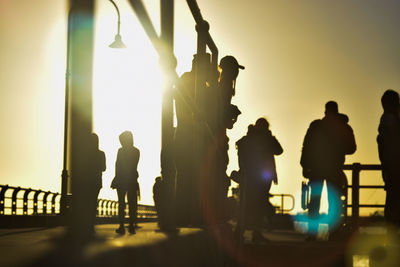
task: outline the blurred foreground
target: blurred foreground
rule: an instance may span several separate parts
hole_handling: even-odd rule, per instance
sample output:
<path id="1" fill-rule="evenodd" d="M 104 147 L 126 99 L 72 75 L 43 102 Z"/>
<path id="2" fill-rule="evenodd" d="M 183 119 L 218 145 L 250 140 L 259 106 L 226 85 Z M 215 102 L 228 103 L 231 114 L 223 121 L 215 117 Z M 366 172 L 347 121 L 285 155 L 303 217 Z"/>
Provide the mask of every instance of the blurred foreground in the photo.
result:
<path id="1" fill-rule="evenodd" d="M 240 245 L 223 232 L 208 231 L 197 228 L 181 228 L 179 232 L 174 234 L 166 234 L 159 231 L 156 223 L 141 223 L 135 235 L 126 234 L 122 236 L 115 234 L 116 224 L 96 225 L 96 238 L 86 242 L 64 239 L 65 227 L 44 228 L 0 229 L 0 266 L 399 266 L 400 262 L 398 252 L 400 248 L 397 235 L 388 234 L 383 227 L 374 227 L 362 228 L 356 233 L 351 234 L 348 238 L 330 241 L 320 238 L 315 241 L 306 241 L 306 235 L 290 230 L 263 231 L 263 236 L 269 240 L 262 243 L 252 243 L 250 236 L 246 232 L 244 244 Z"/>

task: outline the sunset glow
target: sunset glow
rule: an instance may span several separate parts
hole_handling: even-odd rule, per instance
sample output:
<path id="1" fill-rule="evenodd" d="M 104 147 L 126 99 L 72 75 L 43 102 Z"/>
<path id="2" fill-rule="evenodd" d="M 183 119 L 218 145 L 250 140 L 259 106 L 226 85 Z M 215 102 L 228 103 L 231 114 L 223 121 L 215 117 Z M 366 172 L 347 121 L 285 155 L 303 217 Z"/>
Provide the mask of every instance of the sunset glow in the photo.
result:
<path id="1" fill-rule="evenodd" d="M 268 118 L 273 133 L 283 146 L 284 152 L 276 160 L 279 183 L 271 188 L 272 193 L 288 193 L 300 200 L 302 174 L 299 162 L 302 142 L 310 122 L 323 116 L 323 105 L 329 100 L 337 100 L 340 111 L 348 115 L 355 134 L 358 151 L 346 159 L 348 163 L 379 164 L 376 137 L 381 109 L 379 98 L 387 88 L 399 88 L 400 56 L 399 52 L 400 42 L 398 31 L 400 6 L 397 2 L 355 1 L 324 2 L 318 1 L 255 1 L 250 4 L 226 0 L 216 1 L 198 0 L 203 15 L 210 24 L 210 31 L 219 49 L 219 58 L 233 54 L 246 69 L 240 72 L 237 80 L 236 93 L 232 101 L 242 112 L 232 130 L 228 131 L 230 142 L 228 174 L 238 168 L 235 144 L 246 132 L 248 125 L 260 117 Z M 1 95 L 0 115 L 4 126 L 1 134 L 0 183 L 60 192 L 62 164 L 67 14 L 67 1 L 42 0 L 38 1 L 22 1 L 2 0 L 0 4 L 0 22 L 2 37 L 0 85 Z M 151 186 L 160 172 L 161 73 L 158 56 L 144 32 L 128 2 L 124 0 L 116 1 L 121 11 L 121 36 L 128 48 L 120 50 L 108 48 L 116 33 L 117 18 L 114 8 L 108 1 L 98 0 L 96 6 L 93 82 L 93 129 L 100 136 L 100 148 L 106 153 L 107 169 L 103 176 L 103 187 L 99 197 L 116 199 L 116 193 L 109 188 L 114 172 L 116 153 L 119 146 L 118 135 L 125 130 L 133 131 L 135 145 L 142 151 L 139 166 L 139 181 L 142 187 L 142 203 L 152 204 Z M 178 61 L 177 74 L 190 70 L 192 57 L 196 52 L 196 39 L 195 24 L 185 1 L 175 1 L 175 41 L 174 50 Z M 143 1 L 155 26 L 159 30 L 159 1 Z M 384 202 L 384 191 L 370 190 L 361 194 L 361 199 L 373 204 Z M 365 172 L 360 174 L 364 184 L 382 184 L 380 172 Z M 297 200 L 295 211 L 302 211 Z"/>

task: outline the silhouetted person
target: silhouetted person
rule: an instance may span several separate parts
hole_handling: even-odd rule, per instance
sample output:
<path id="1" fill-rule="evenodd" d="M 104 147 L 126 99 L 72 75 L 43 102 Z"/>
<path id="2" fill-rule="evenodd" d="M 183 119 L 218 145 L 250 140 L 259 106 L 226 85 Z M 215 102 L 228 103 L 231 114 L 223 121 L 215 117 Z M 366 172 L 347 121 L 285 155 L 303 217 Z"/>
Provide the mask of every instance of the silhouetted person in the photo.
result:
<path id="1" fill-rule="evenodd" d="M 189 72 L 185 72 L 180 78 L 176 87 L 175 96 L 174 94 L 177 121 L 177 125 L 174 137 L 174 159 L 176 171 L 176 183 L 177 215 L 176 220 L 178 224 L 182 224 L 184 225 L 189 223 L 190 212 L 192 204 L 190 204 L 194 177 L 194 157 L 193 153 L 194 135 L 194 127 L 195 123 L 193 115 L 195 88 L 195 77 L 196 57 L 193 58 L 192 65 L 192 70 Z"/>
<path id="2" fill-rule="evenodd" d="M 102 174 L 106 169 L 106 162 L 105 153 L 99 149 L 99 139 L 96 133 L 92 133 L 91 138 L 92 144 L 91 142 L 91 147 L 92 151 L 90 161 L 90 168 L 92 175 L 92 180 L 93 184 L 88 194 L 90 194 L 91 208 L 92 216 L 91 214 L 92 221 L 92 225 L 94 225 L 96 216 L 98 195 L 102 186 Z"/>
<path id="3" fill-rule="evenodd" d="M 385 185 L 386 194 L 386 198 L 384 214 L 387 221 L 395 225 L 400 226 L 400 118 L 399 114 L 400 110 L 399 98 L 399 94 L 392 90 L 386 90 L 382 97 L 381 101 L 384 111 L 383 115 L 381 117 L 378 130 L 379 134 L 377 138 L 379 154 L 382 167 L 382 174 Z"/>
<path id="4" fill-rule="evenodd" d="M 228 55 L 222 58 L 219 64 L 221 71 L 217 88 L 208 94 L 209 101 L 218 100 L 213 102 L 215 104 L 215 108 L 207 111 L 216 141 L 217 148 L 213 157 L 215 158 L 214 163 L 215 173 L 212 179 L 215 189 L 215 195 L 212 201 L 215 214 L 214 216 L 219 224 L 224 225 L 229 216 L 228 207 L 228 200 L 227 195 L 230 184 L 230 180 L 226 173 L 227 168 L 229 161 L 228 151 L 229 149 L 229 139 L 227 135 L 227 129 L 232 129 L 234 124 L 241 112 L 237 106 L 231 103 L 232 98 L 235 94 L 236 88 L 236 80 L 239 73 L 239 69 L 244 69 L 233 56 Z M 215 145 L 211 139 L 210 141 L 210 146 Z"/>
<path id="5" fill-rule="evenodd" d="M 119 219 L 120 227 L 115 231 L 120 234 L 125 234 L 124 222 L 126 202 L 124 201 L 127 194 L 129 209 L 129 224 L 128 231 L 133 234 L 135 231 L 134 225 L 137 219 L 137 205 L 139 185 L 137 180 L 139 176 L 137 168 L 140 156 L 140 151 L 134 145 L 133 136 L 130 131 L 125 131 L 118 137 L 122 146 L 118 151 L 115 169 L 115 177 L 112 183 L 111 187 L 117 189 L 119 208 Z"/>
<path id="6" fill-rule="evenodd" d="M 339 223 L 343 205 L 340 197 L 345 194 L 347 179 L 342 169 L 345 161 L 345 155 L 352 154 L 356 151 L 356 144 L 352 128 L 347 124 L 348 118 L 346 115 L 338 113 L 338 107 L 337 103 L 333 101 L 328 101 L 325 106 L 325 118 L 316 120 L 311 123 L 304 138 L 301 160 L 301 165 L 303 168 L 303 176 L 310 180 L 311 190 L 311 194 L 308 213 L 310 218 L 309 227 L 309 232 L 315 234 L 318 230 L 318 221 L 321 195 L 324 179 L 327 184 L 329 210 L 327 216 Z M 333 230 L 334 223 L 330 221 L 330 230 Z"/>
<path id="7" fill-rule="evenodd" d="M 277 176 L 274 156 L 282 154 L 283 150 L 278 140 L 274 137 L 269 129 L 269 124 L 265 118 L 259 118 L 254 126 L 249 126 L 247 135 L 240 139 L 237 143 L 240 172 L 240 188 L 241 216 L 243 216 L 241 223 L 245 224 L 244 226 L 239 224 L 240 229 L 236 231 L 241 237 L 246 227 L 250 227 L 253 231 L 253 242 L 263 241 L 264 239 L 260 231 L 263 226 L 263 221 L 268 205 L 268 200 L 269 192 L 272 182 L 277 183 Z"/>
<path id="8" fill-rule="evenodd" d="M 220 105 L 222 108 L 222 118 L 224 126 L 228 129 L 232 129 L 234 123 L 236 122 L 237 118 L 241 113 L 237 106 L 231 104 L 232 97 L 236 94 L 236 80 L 239 73 L 239 69 L 244 69 L 244 67 L 238 63 L 235 57 L 229 55 L 222 58 L 219 65 L 222 71 L 221 70 L 220 80 L 218 86 L 219 92 L 221 96 L 221 101 Z"/>

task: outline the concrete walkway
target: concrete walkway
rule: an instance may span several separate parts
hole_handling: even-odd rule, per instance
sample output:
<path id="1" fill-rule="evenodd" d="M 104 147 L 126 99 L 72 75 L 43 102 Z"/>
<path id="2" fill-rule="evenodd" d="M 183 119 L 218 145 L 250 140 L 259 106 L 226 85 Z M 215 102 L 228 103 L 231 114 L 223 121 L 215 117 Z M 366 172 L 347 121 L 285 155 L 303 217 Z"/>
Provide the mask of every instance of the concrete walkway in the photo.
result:
<path id="1" fill-rule="evenodd" d="M 122 236 L 115 233 L 116 225 L 96 225 L 96 239 L 86 242 L 64 239 L 66 229 L 62 227 L 49 228 L 9 229 L 0 229 L 0 266 L 144 266 L 269 266 L 365 266 L 365 261 L 371 266 L 369 258 L 358 255 L 358 263 L 364 263 L 360 265 L 353 262 L 354 256 L 350 249 L 354 244 L 354 238 L 342 242 L 322 241 L 305 241 L 306 236 L 292 231 L 275 231 L 262 233 L 271 241 L 257 244 L 252 243 L 250 233 L 246 232 L 244 245 L 238 245 L 229 234 L 218 231 L 209 231 L 193 228 L 181 228 L 178 234 L 168 235 L 158 231 L 157 223 L 141 223 L 135 235 L 126 234 Z M 378 258 L 386 255 L 390 250 L 378 251 Z M 399 248 L 391 246 L 392 250 Z M 363 239 L 362 244 L 368 242 Z"/>

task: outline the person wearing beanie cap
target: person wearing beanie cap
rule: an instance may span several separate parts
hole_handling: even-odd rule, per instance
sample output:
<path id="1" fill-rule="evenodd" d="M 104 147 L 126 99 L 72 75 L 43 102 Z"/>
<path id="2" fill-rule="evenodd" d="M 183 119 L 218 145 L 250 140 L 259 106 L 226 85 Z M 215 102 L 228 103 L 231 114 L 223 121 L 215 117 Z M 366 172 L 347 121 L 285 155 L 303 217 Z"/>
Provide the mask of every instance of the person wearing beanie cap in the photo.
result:
<path id="1" fill-rule="evenodd" d="M 318 231 L 318 227 L 321 220 L 319 214 L 321 195 L 324 181 L 326 181 L 328 194 L 328 218 L 330 218 L 329 227 L 330 235 L 338 229 L 336 226 L 340 225 L 343 208 L 342 195 L 346 194 L 347 179 L 342 169 L 345 161 L 345 155 L 352 154 L 356 151 L 356 145 L 353 130 L 347 122 L 349 117 L 338 112 L 338 104 L 334 101 L 328 101 L 325 105 L 325 114 L 324 118 L 313 121 L 310 125 L 304 139 L 300 163 L 303 169 L 303 176 L 308 179 L 311 187 L 311 194 L 310 201 L 308 205 L 309 227 L 310 239 L 314 239 Z"/>

